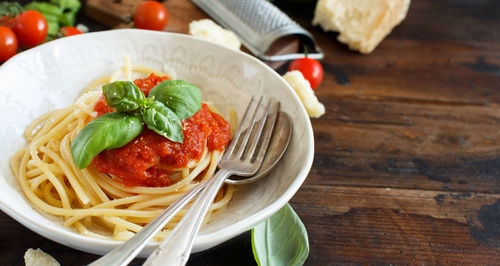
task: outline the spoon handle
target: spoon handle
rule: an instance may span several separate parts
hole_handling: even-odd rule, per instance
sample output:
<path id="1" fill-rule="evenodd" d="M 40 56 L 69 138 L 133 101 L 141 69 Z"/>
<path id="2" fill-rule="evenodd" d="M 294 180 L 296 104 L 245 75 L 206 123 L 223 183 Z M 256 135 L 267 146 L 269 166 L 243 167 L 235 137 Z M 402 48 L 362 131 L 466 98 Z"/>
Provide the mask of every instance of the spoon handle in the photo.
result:
<path id="1" fill-rule="evenodd" d="M 151 266 L 164 265 L 185 265 L 189 258 L 194 240 L 200 228 L 208 210 L 224 181 L 232 172 L 225 169 L 220 169 L 209 181 L 199 196 L 185 215 L 175 228 L 153 253 L 151 254 L 143 265 Z"/>
<path id="2" fill-rule="evenodd" d="M 195 186 L 161 213 L 146 226 L 127 241 L 104 256 L 90 264 L 92 266 L 116 266 L 128 264 L 144 247 L 175 215 L 179 211 L 189 202 L 193 199 L 204 186 L 204 183 L 200 183 L 199 185 Z"/>

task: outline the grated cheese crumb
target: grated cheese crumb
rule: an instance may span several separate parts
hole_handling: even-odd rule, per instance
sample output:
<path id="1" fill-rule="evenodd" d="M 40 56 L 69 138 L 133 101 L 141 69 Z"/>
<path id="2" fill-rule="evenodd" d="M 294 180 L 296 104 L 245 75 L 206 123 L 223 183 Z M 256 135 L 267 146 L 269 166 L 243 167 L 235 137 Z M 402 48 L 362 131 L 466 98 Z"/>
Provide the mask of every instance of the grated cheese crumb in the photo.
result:
<path id="1" fill-rule="evenodd" d="M 310 85 L 309 81 L 306 80 L 303 75 L 300 71 L 294 70 L 296 71 L 291 71 L 286 73 L 283 77 L 295 91 L 299 97 L 307 112 L 309 116 L 313 118 L 317 118 L 321 116 L 325 113 L 325 108 L 323 104 L 318 100 L 314 93 Z"/>
<path id="2" fill-rule="evenodd" d="M 36 249 L 36 250 L 29 248 L 26 252 L 24 256 L 25 264 L 27 266 L 60 266 L 60 263 L 56 260 L 50 255 L 44 252 L 40 249 Z"/>
<path id="3" fill-rule="evenodd" d="M 227 47 L 237 50 L 240 50 L 241 42 L 238 38 L 234 32 L 224 29 L 218 25 L 213 21 L 209 19 L 201 19 L 203 20 L 193 21 L 189 24 L 189 34 L 196 37 L 226 46 Z"/>

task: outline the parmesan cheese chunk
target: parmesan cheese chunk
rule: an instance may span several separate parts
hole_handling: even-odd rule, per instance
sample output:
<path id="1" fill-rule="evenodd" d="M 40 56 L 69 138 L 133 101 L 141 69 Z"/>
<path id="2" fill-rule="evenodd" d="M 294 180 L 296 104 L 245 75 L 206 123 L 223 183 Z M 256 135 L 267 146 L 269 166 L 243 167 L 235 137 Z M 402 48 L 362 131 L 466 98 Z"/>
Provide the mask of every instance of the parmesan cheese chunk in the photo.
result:
<path id="1" fill-rule="evenodd" d="M 317 3 L 313 20 L 313 25 L 320 25 L 326 31 L 331 31 L 340 32 L 337 38 L 341 42 L 346 43 L 350 49 L 359 51 L 366 54 L 371 53 L 375 48 L 392 30 L 397 25 L 405 18 L 410 4 L 410 0 L 319 0 Z"/>
<path id="2" fill-rule="evenodd" d="M 30 248 L 26 251 L 24 256 L 25 264 L 27 266 L 60 266 L 59 262 L 56 260 L 50 255 L 44 252 L 40 249 L 36 249 L 36 250 Z"/>
<path id="3" fill-rule="evenodd" d="M 299 97 L 307 112 L 310 117 L 317 118 L 321 116 L 325 113 L 325 108 L 323 104 L 318 100 L 313 91 L 308 80 L 305 79 L 303 75 L 300 71 L 294 70 L 296 71 L 291 71 L 286 73 L 283 77 L 295 91 Z"/>
<path id="4" fill-rule="evenodd" d="M 234 32 L 224 29 L 218 25 L 213 21 L 209 19 L 201 19 L 203 20 L 193 21 L 189 24 L 189 34 L 196 37 L 202 38 L 202 39 L 217 43 L 236 50 L 240 50 L 241 42 L 238 38 Z"/>

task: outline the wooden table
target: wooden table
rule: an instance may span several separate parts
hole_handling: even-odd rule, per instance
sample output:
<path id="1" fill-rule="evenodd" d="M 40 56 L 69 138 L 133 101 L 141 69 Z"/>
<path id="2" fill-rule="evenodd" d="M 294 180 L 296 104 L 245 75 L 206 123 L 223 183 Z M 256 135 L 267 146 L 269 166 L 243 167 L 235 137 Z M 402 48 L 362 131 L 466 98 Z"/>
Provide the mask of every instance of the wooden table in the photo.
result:
<path id="1" fill-rule="evenodd" d="M 309 231 L 310 253 L 306 265 L 324 265 L 340 263 L 445 264 L 500 264 L 500 2 L 493 0 L 413 0 L 407 18 L 369 56 L 350 51 L 336 40 L 336 33 L 326 33 L 310 24 L 314 5 L 279 1 L 275 3 L 313 33 L 326 55 L 322 63 L 325 70 L 324 81 L 317 90 L 317 94 L 326 107 L 326 115 L 312 120 L 315 136 L 315 160 L 307 180 L 290 202 Z M 97 256 L 71 249 L 48 240 L 28 230 L 0 211 L 0 265 L 21 265 L 26 248 L 41 248 L 52 255 L 64 265 L 82 265 L 93 261 Z M 192 256 L 189 265 L 254 265 L 249 233 L 244 234 L 210 250 Z M 143 260 L 137 260 L 132 263 L 139 265 Z"/>

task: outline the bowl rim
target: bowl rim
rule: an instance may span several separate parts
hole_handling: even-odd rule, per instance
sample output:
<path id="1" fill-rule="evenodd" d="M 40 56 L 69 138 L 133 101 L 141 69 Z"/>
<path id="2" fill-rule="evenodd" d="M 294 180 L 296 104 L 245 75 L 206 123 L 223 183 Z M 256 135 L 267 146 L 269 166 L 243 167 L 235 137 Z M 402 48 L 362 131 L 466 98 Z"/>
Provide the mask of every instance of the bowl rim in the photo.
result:
<path id="1" fill-rule="evenodd" d="M 238 221 L 222 229 L 196 237 L 194 252 L 200 251 L 210 248 L 238 235 L 250 229 L 257 224 L 273 214 L 283 207 L 293 196 L 298 190 L 305 180 L 312 166 L 314 154 L 314 137 L 311 122 L 307 114 L 305 109 L 296 93 L 284 79 L 275 71 L 270 67 L 255 57 L 241 51 L 228 48 L 222 45 L 181 33 L 163 32 L 135 29 L 116 29 L 104 31 L 93 32 L 70 36 L 48 42 L 17 54 L 5 62 L 0 67 L 0 76 L 5 69 L 14 65 L 19 58 L 28 57 L 40 50 L 53 48 L 65 43 L 65 39 L 71 38 L 76 39 L 80 38 L 83 39 L 92 38 L 104 35 L 115 34 L 146 34 L 162 35 L 166 38 L 178 38 L 190 41 L 198 42 L 202 42 L 206 45 L 218 46 L 229 52 L 245 57 L 246 59 L 268 71 L 284 85 L 301 108 L 299 112 L 305 120 L 307 127 L 303 129 L 305 132 L 308 149 L 304 155 L 305 162 L 295 178 L 283 195 L 265 208 L 246 218 Z M 2 201 L 0 201 L 0 209 L 20 223 L 32 231 L 49 239 L 72 248 L 96 254 L 102 254 L 109 251 L 103 249 L 115 248 L 124 241 L 98 239 L 84 236 L 74 231 L 56 227 L 49 224 L 39 223 L 28 215 L 15 210 L 14 206 L 10 206 Z M 46 213 L 37 209 L 27 200 L 22 191 L 19 191 L 25 201 L 37 212 L 46 215 Z M 155 248 L 160 242 L 147 243 L 147 248 Z"/>

